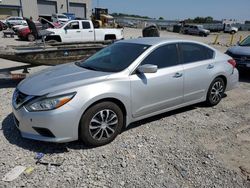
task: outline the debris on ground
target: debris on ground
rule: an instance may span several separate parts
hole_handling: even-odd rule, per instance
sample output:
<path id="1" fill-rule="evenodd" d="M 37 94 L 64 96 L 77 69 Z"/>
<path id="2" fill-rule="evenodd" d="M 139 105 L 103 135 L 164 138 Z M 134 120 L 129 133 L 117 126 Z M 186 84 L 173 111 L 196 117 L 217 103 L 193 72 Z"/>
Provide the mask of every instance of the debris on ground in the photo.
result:
<path id="1" fill-rule="evenodd" d="M 5 175 L 2 180 L 3 181 L 9 182 L 14 180 L 16 179 L 25 171 L 26 167 L 24 166 L 17 166 L 15 167 L 10 171 L 6 174 Z"/>

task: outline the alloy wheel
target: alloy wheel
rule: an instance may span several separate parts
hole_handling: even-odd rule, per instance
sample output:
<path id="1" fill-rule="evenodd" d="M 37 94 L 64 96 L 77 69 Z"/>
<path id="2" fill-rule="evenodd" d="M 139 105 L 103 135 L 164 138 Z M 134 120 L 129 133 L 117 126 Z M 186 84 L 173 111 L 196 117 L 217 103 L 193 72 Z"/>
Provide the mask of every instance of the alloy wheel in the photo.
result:
<path id="1" fill-rule="evenodd" d="M 89 124 L 89 131 L 92 138 L 96 140 L 104 140 L 110 138 L 115 132 L 118 125 L 118 117 L 116 113 L 111 110 L 107 109 L 105 109 L 96 113 L 91 120 Z"/>
<path id="2" fill-rule="evenodd" d="M 221 100 L 222 96 L 224 92 L 224 84 L 220 81 L 219 80 L 215 82 L 212 87 L 210 95 L 210 99 L 211 99 L 213 103 L 216 103 Z"/>

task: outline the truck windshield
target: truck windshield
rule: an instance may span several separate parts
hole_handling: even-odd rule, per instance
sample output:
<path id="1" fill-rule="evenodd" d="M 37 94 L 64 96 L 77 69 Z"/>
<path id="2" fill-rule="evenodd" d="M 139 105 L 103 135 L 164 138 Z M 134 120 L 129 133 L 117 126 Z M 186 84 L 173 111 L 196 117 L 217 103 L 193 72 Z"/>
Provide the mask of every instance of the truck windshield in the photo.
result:
<path id="1" fill-rule="evenodd" d="M 63 19 L 67 19 L 68 17 L 63 15 L 59 15 L 56 17 Z"/>
<path id="2" fill-rule="evenodd" d="M 128 67 L 131 63 L 145 51 L 151 46 L 147 45 L 130 43 L 125 43 L 121 42 L 123 43 L 116 43 L 105 48 L 95 54 L 89 58 L 85 61 L 75 63 L 80 67 L 92 70 L 106 72 L 119 72 L 123 70 Z"/>
<path id="3" fill-rule="evenodd" d="M 249 36 L 243 40 L 239 45 L 242 46 L 250 46 L 250 36 Z"/>

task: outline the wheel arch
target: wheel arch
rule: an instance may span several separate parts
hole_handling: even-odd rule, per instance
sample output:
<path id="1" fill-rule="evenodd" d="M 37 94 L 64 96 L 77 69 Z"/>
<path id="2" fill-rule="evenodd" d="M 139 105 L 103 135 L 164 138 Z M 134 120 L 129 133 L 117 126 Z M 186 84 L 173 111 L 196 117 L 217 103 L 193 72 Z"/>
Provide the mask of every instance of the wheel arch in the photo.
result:
<path id="1" fill-rule="evenodd" d="M 227 86 L 227 78 L 224 74 L 220 73 L 221 74 L 218 74 L 211 79 L 209 84 L 208 85 L 208 86 L 205 92 L 206 97 L 207 97 L 208 91 L 211 84 L 216 78 L 222 78 L 225 84 L 225 89 Z"/>
<path id="2" fill-rule="evenodd" d="M 127 118 L 127 110 L 125 104 L 120 100 L 116 98 L 112 97 L 106 97 L 108 98 L 103 98 L 91 103 L 83 112 L 81 116 L 81 117 L 85 114 L 87 110 L 91 108 L 93 106 L 99 103 L 104 102 L 111 102 L 117 105 L 118 105 L 118 106 L 121 110 L 123 114 L 124 121 L 123 124 L 123 128 L 127 127 L 126 126 L 127 120 L 126 116 Z M 78 128 L 78 138 L 80 138 L 80 127 L 81 119 L 79 119 Z"/>
<path id="3" fill-rule="evenodd" d="M 225 76 L 221 74 L 221 75 L 216 76 L 213 80 L 215 80 L 217 78 L 222 78 L 224 82 L 225 86 L 226 89 L 227 85 L 227 80 L 226 76 Z"/>
<path id="4" fill-rule="evenodd" d="M 45 41 L 54 40 L 59 41 L 57 42 L 62 42 L 62 40 L 60 36 L 61 35 L 50 35 L 46 37 L 45 40 Z"/>
<path id="5" fill-rule="evenodd" d="M 116 40 L 117 38 L 115 34 L 106 34 L 104 38 L 104 40 Z"/>

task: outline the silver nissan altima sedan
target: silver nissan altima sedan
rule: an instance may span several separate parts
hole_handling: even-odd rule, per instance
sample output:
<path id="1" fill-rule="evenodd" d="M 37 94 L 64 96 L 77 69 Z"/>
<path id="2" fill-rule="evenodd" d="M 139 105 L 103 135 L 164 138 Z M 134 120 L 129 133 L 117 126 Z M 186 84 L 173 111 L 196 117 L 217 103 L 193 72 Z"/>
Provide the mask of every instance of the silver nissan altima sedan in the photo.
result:
<path id="1" fill-rule="evenodd" d="M 44 70 L 25 79 L 18 85 L 13 95 L 13 112 L 15 122 L 23 137 L 38 140 L 52 142 L 67 142 L 76 140 L 80 138 L 86 145 L 99 146 L 111 142 L 121 131 L 123 126 L 127 126 L 131 123 L 142 119 L 196 103 L 205 102 L 210 106 L 217 105 L 221 100 L 225 91 L 235 88 L 238 83 L 238 72 L 235 67 L 236 63 L 231 57 L 216 50 L 204 44 L 192 41 L 157 38 L 141 38 L 129 40 L 119 41 L 103 49 L 85 61 L 81 61 L 57 66 Z"/>

